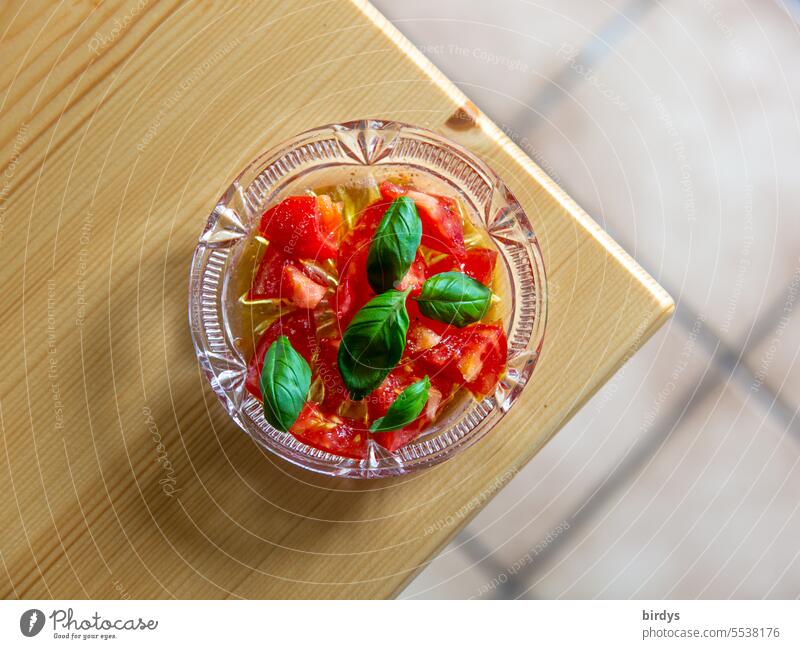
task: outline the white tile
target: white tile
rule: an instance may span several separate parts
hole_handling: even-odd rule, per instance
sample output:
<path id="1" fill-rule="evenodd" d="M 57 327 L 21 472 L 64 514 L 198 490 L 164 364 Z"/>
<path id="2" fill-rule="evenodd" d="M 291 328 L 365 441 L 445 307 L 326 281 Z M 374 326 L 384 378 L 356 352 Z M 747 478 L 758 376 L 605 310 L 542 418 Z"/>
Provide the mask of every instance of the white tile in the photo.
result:
<path id="1" fill-rule="evenodd" d="M 777 395 L 786 403 L 795 408 L 800 404 L 800 269 L 786 287 L 783 301 L 777 303 L 772 323 L 762 323 L 764 334 L 759 341 L 748 349 L 745 358 L 754 375 L 751 390 L 768 390 Z"/>
<path id="2" fill-rule="evenodd" d="M 722 384 L 701 406 L 689 414 L 648 464 L 592 515 L 591 519 L 533 574 L 527 584 L 537 596 L 571 598 L 793 598 L 800 595 L 800 564 L 797 541 L 800 536 L 800 516 L 797 486 L 800 476 L 800 442 L 772 425 L 762 409 L 753 406 L 746 392 Z"/>
<path id="3" fill-rule="evenodd" d="M 477 564 L 476 559 L 472 557 L 462 548 L 458 548 L 456 543 L 451 545 L 438 555 L 407 587 L 397 598 L 402 599 L 468 599 L 481 592 L 481 586 L 489 580 L 491 573 Z"/>
<path id="4" fill-rule="evenodd" d="M 562 64 L 556 53 L 564 42 L 582 44 L 591 40 L 602 24 L 615 14 L 615 9 L 625 3 L 621 0 L 600 3 L 589 0 L 576 0 L 566 3 L 549 0 L 533 3 L 516 0 L 497 0 L 490 2 L 479 0 L 405 0 L 401 2 L 390 0 L 376 0 L 375 6 L 385 15 L 487 114 L 502 125 L 515 117 L 535 93 L 557 74 Z"/>
<path id="5" fill-rule="evenodd" d="M 628 454 L 636 451 L 642 440 L 663 424 L 664 418 L 680 408 L 709 368 L 709 358 L 696 341 L 697 335 L 672 322 L 647 343 L 499 494 L 480 512 L 461 535 L 476 539 L 491 551 L 491 558 L 497 565 L 513 568 L 515 562 L 531 553 L 535 555 L 538 547 L 563 531 L 572 513 L 583 505 L 597 485 L 608 479 L 615 479 L 617 466 Z"/>
<path id="6" fill-rule="evenodd" d="M 718 3 L 719 14 L 703 10 L 708 3 L 684 0 L 657 4 L 595 69 L 569 69 L 580 80 L 546 118 L 532 117 L 533 127 L 525 134 L 547 167 L 556 171 L 563 186 L 677 297 L 707 317 L 728 342 L 740 343 L 764 309 L 776 299 L 797 264 L 800 235 L 795 212 L 800 199 L 796 171 L 800 145 L 800 78 L 788 64 L 800 55 L 800 31 L 775 3 Z"/>

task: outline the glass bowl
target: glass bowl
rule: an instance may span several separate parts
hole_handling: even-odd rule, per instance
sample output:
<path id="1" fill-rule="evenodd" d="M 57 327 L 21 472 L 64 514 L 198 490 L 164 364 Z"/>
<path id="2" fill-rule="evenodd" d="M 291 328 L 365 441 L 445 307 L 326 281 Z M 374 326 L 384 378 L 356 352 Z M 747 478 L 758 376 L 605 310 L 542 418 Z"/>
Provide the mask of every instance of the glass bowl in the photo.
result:
<path id="1" fill-rule="evenodd" d="M 542 348 L 546 318 L 546 281 L 541 252 L 529 220 L 510 190 L 488 166 L 464 148 L 429 130 L 406 124 L 374 119 L 322 126 L 303 133 L 260 156 L 245 169 L 227 189 L 208 218 L 192 260 L 189 291 L 189 319 L 198 361 L 212 388 L 233 420 L 262 447 L 296 465 L 325 475 L 352 478 L 376 478 L 400 475 L 446 461 L 487 434 L 512 407 L 529 381 Z M 485 230 L 499 254 L 493 289 L 501 297 L 499 319 L 503 321 L 509 342 L 507 374 L 494 393 L 479 402 L 468 396 L 461 398 L 415 441 L 391 454 L 370 439 L 367 459 L 357 460 L 341 457 L 307 446 L 289 434 L 272 428 L 263 418 L 262 405 L 244 389 L 247 363 L 253 347 L 252 317 L 247 317 L 241 301 L 242 273 L 253 267 L 243 262 L 263 210 L 291 194 L 301 194 L 310 188 L 341 183 L 371 182 L 403 174 L 420 189 L 459 197 L 472 223 Z"/>

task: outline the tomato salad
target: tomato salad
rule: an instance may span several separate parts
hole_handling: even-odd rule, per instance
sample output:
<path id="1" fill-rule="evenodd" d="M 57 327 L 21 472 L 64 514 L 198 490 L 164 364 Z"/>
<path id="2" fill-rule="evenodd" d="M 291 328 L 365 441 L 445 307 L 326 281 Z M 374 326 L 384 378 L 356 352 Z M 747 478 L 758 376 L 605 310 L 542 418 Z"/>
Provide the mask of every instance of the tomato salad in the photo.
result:
<path id="1" fill-rule="evenodd" d="M 260 334 L 248 366 L 246 389 L 263 404 L 265 418 L 272 426 L 317 449 L 350 458 L 366 458 L 369 438 L 392 453 L 415 439 L 436 421 L 448 404 L 464 389 L 479 400 L 492 393 L 506 371 L 508 342 L 501 322 L 492 318 L 498 298 L 492 292 L 497 254 L 470 222 L 456 199 L 421 191 L 408 184 L 385 182 L 374 188 L 370 200 L 356 212 L 344 188 L 288 197 L 263 213 L 256 237 L 264 251 L 253 265 L 254 274 L 242 302 L 249 305 L 276 302 L 281 305 L 279 314 Z"/>

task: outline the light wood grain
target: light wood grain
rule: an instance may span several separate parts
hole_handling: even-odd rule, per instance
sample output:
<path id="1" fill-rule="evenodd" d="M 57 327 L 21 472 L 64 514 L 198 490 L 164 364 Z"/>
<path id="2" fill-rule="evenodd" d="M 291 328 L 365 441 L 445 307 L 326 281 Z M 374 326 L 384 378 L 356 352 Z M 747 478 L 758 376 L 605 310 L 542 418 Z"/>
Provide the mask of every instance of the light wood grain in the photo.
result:
<path id="1" fill-rule="evenodd" d="M 134 2 L 3 4 L 0 147 L 3 167 L 0 281 L 3 289 L 0 331 L 4 345 L 0 415 L 3 460 L 0 472 L 0 593 L 7 597 L 387 597 L 397 592 L 513 476 L 673 310 L 671 299 L 483 115 L 475 128 L 451 128 L 447 119 L 468 101 L 369 6 L 345 2 L 189 3 L 151 2 L 133 15 Z M 216 199 L 244 165 L 274 143 L 315 125 L 363 117 L 395 119 L 435 129 L 484 157 L 509 184 L 532 219 L 544 253 L 550 288 L 549 318 L 542 359 L 521 401 L 491 435 L 455 460 L 418 475 L 370 483 L 329 480 L 298 470 L 261 451 L 226 416 L 197 369 L 187 324 L 187 271 L 197 237 Z M 174 477 L 174 496 L 162 488 Z"/>

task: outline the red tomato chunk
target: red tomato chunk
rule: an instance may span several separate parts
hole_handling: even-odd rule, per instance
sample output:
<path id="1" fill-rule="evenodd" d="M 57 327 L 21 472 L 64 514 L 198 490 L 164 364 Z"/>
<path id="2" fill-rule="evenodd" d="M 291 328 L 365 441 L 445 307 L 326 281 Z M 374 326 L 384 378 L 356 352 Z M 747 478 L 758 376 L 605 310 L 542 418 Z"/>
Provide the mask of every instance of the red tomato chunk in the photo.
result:
<path id="1" fill-rule="evenodd" d="M 304 407 L 290 431 L 298 440 L 313 447 L 333 454 L 356 459 L 366 458 L 368 445 L 368 431 L 357 422 L 327 413 L 322 413 L 317 405 L 309 402 Z"/>
<path id="2" fill-rule="evenodd" d="M 274 245 L 269 245 L 264 253 L 257 269 L 250 289 L 245 299 L 251 301 L 277 299 L 287 300 L 299 307 L 313 309 L 323 298 L 329 289 L 311 278 L 299 263 L 285 256 Z"/>
<path id="3" fill-rule="evenodd" d="M 258 230 L 270 242 L 257 267 L 247 299 L 252 301 L 281 298 L 298 308 L 274 321 L 260 337 L 248 366 L 245 387 L 254 397 L 261 401 L 259 381 L 267 348 L 281 335 L 285 335 L 312 368 L 314 384 L 322 388 L 303 408 L 290 432 L 300 441 L 318 449 L 349 458 L 362 459 L 367 456 L 370 438 L 392 453 L 410 443 L 432 425 L 462 386 L 479 399 L 491 394 L 506 371 L 508 342 L 502 324 L 477 323 L 461 329 L 423 316 L 415 300 L 428 276 L 448 271 L 459 271 L 489 286 L 492 282 L 498 253 L 488 248 L 465 249 L 460 213 L 454 200 L 386 182 L 380 184 L 381 199 L 364 209 L 353 228 L 339 241 L 342 222 L 341 207 L 328 196 L 291 196 L 265 212 Z M 391 201 L 404 194 L 415 202 L 423 227 L 422 246 L 447 254 L 429 267 L 419 252 L 398 289 L 412 288 L 407 303 L 410 322 L 403 359 L 378 388 L 366 397 L 362 406 L 351 400 L 339 371 L 337 359 L 341 336 L 357 311 L 375 296 L 367 279 L 366 265 L 371 241 Z M 369 425 L 386 414 L 401 392 L 427 375 L 431 382 L 427 403 L 419 417 L 402 429 L 370 434 Z M 303 260 L 334 260 L 338 273 L 338 284 L 329 302 L 323 302 L 329 290 L 302 264 Z M 331 308 L 338 328 L 332 337 L 318 338 L 316 313 Z M 358 420 L 343 416 L 360 412 Z"/>
<path id="4" fill-rule="evenodd" d="M 375 295 L 368 283 L 366 270 L 370 244 L 384 214 L 391 202 L 381 201 L 366 208 L 355 226 L 342 240 L 338 254 L 339 282 L 334 300 L 334 304 L 340 333 L 344 331 L 352 318 Z M 411 296 L 419 296 L 423 284 L 428 275 L 427 268 L 421 255 L 417 254 L 414 262 L 399 286 L 399 291 L 411 287 Z"/>
<path id="5" fill-rule="evenodd" d="M 315 370 L 315 374 L 321 379 L 324 389 L 324 396 L 320 407 L 326 412 L 334 413 L 341 404 L 350 398 L 339 372 L 337 359 L 340 339 L 322 338 L 319 343 L 319 350 Z"/>
<path id="6" fill-rule="evenodd" d="M 504 329 L 498 324 L 489 325 L 477 323 L 461 329 L 456 329 L 442 337 L 441 341 L 423 353 L 419 362 L 446 378 L 466 387 L 477 398 L 483 398 L 492 392 L 506 370 L 508 344 Z"/>
<path id="7" fill-rule="evenodd" d="M 380 192 L 384 199 L 390 201 L 400 196 L 407 196 L 414 201 L 421 219 L 423 232 L 422 244 L 432 249 L 462 257 L 465 251 L 463 228 L 459 211 L 456 203 L 452 198 L 424 193 L 408 187 L 403 187 L 384 181 L 380 186 Z"/>
<path id="8" fill-rule="evenodd" d="M 262 216 L 259 229 L 262 235 L 275 245 L 286 256 L 298 259 L 323 260 L 335 258 L 338 224 L 330 212 L 333 208 L 330 199 L 321 201 L 315 196 L 290 196 L 277 205 L 267 210 Z M 320 203 L 324 208 L 324 219 Z"/>
<path id="9" fill-rule="evenodd" d="M 450 255 L 430 266 L 430 275 L 451 271 L 459 271 L 486 285 L 490 285 L 492 280 L 498 254 L 496 251 L 485 248 L 474 248 L 467 251 L 462 260 Z"/>
<path id="10" fill-rule="evenodd" d="M 288 337 L 293 348 L 311 364 L 316 346 L 316 324 L 313 312 L 299 310 L 280 317 L 267 328 L 258 340 L 255 351 L 248 364 L 245 386 L 248 391 L 260 401 L 262 397 L 260 389 L 260 377 L 266 353 L 270 345 L 281 335 Z"/>

